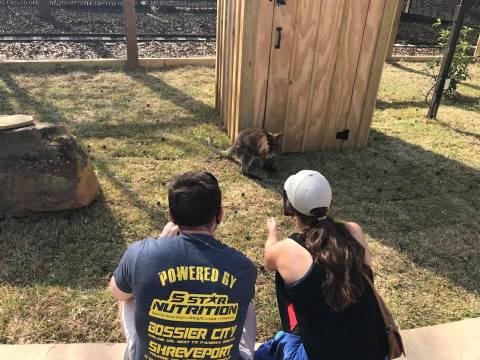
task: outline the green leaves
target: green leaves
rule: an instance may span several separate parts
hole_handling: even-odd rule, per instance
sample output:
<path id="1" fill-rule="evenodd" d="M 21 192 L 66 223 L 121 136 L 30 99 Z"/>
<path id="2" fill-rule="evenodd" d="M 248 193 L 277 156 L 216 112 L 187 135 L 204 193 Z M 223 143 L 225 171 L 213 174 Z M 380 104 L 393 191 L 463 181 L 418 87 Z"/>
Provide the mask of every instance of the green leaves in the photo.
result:
<path id="1" fill-rule="evenodd" d="M 463 26 L 461 30 L 455 53 L 448 76 L 451 80 L 449 87 L 445 91 L 445 95 L 450 98 L 453 98 L 457 89 L 459 83 L 471 78 L 469 66 L 476 62 L 475 58 L 471 56 L 471 45 L 468 41 L 468 36 L 473 29 L 467 26 Z M 450 34 L 451 28 L 442 27 L 441 19 L 438 19 L 432 26 L 437 33 L 438 46 L 444 54 L 446 49 Z M 440 65 L 441 65 L 439 61 L 432 61 L 427 64 L 426 69 L 431 73 L 434 80 L 436 83 L 438 80 L 438 74 Z"/>

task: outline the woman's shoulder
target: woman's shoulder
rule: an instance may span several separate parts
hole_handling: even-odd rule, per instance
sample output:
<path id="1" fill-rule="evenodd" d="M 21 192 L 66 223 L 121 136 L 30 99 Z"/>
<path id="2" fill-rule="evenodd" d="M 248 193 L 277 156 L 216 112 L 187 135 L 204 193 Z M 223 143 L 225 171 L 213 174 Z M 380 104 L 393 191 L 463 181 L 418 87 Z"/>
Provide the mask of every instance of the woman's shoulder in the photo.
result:
<path id="1" fill-rule="evenodd" d="M 364 231 L 363 230 L 360 225 L 354 222 L 346 222 L 345 225 L 346 228 L 354 239 L 358 241 L 363 247 L 365 250 L 365 262 L 370 268 L 372 265 L 372 258 L 368 248 L 368 245 L 366 240 Z"/>
<path id="2" fill-rule="evenodd" d="M 311 254 L 305 249 L 304 245 L 289 237 L 281 241 L 276 245 L 278 253 L 277 271 L 279 272 L 282 278 L 287 285 L 295 282 L 303 278 L 312 265 L 313 261 Z"/>

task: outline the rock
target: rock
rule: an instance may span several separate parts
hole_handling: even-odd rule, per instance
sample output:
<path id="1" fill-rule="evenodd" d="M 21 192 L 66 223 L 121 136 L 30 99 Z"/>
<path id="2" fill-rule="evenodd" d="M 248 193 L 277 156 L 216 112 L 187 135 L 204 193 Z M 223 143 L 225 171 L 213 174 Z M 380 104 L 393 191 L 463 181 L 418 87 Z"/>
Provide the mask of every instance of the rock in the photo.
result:
<path id="1" fill-rule="evenodd" d="M 32 116 L 31 116 L 19 114 L 17 115 L 0 115 L 0 130 L 13 129 L 19 128 L 21 127 L 33 125 L 34 121 Z"/>
<path id="2" fill-rule="evenodd" d="M 0 131 L 0 218 L 15 216 L 22 216 L 41 212 L 76 209 L 86 206 L 100 195 L 100 187 L 94 172 L 92 163 L 73 135 L 68 134 L 65 127 L 37 122 L 32 125 L 20 128 Z"/>

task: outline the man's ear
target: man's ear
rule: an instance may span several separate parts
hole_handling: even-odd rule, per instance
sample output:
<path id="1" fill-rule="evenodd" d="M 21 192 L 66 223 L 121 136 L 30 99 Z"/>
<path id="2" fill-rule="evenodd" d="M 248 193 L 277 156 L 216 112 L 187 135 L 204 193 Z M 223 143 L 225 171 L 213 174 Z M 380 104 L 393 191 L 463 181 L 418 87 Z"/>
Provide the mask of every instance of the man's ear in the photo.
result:
<path id="1" fill-rule="evenodd" d="M 168 220 L 173 223 L 176 224 L 175 220 L 172 215 L 171 210 L 169 207 L 167 212 L 168 214 Z"/>
<path id="2" fill-rule="evenodd" d="M 224 215 L 224 208 L 222 207 L 220 207 L 218 214 L 216 218 L 217 225 L 218 225 L 223 221 Z"/>

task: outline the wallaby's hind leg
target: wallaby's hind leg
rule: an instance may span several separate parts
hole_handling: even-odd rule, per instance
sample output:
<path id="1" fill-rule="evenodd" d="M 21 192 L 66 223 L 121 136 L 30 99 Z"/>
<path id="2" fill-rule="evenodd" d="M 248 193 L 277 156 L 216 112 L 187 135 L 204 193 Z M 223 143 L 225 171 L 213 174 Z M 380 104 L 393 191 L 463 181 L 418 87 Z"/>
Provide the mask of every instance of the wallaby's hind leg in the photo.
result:
<path id="1" fill-rule="evenodd" d="M 276 172 L 276 170 L 274 166 L 274 158 L 270 158 L 263 160 L 262 165 L 263 168 L 267 171 L 272 172 Z"/>
<path id="2" fill-rule="evenodd" d="M 241 170 L 242 174 L 247 175 L 251 175 L 250 170 L 253 163 L 255 159 L 254 157 L 255 156 L 242 154 L 240 157 L 241 166 Z"/>
<path id="3" fill-rule="evenodd" d="M 254 174 L 250 172 L 252 166 L 256 158 L 252 155 L 244 155 L 240 157 L 241 165 L 241 172 L 243 175 L 252 179 L 263 181 L 263 179 Z"/>

